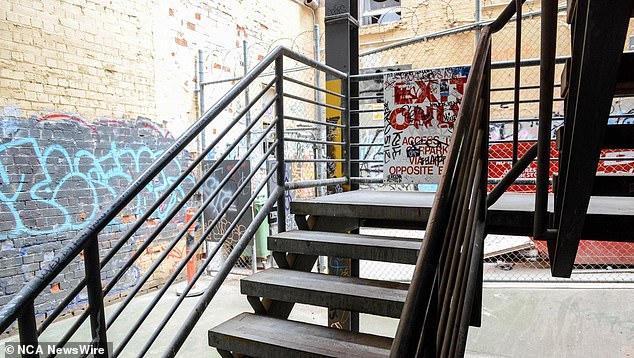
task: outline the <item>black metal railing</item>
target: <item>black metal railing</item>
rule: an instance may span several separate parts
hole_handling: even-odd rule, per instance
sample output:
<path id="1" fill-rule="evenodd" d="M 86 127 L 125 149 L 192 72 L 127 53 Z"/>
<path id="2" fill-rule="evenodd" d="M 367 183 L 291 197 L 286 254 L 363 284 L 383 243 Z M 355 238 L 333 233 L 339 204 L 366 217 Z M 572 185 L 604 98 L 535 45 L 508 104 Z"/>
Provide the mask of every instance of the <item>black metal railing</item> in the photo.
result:
<path id="1" fill-rule="evenodd" d="M 226 255 L 224 262 L 206 286 L 185 320 L 174 320 L 182 325 L 170 335 L 170 342 L 162 356 L 171 357 L 177 353 L 264 220 L 276 207 L 278 232 L 286 231 L 286 212 L 285 191 L 320 186 L 346 184 L 349 180 L 344 169 L 344 177 L 286 183 L 286 164 L 297 160 L 286 160 L 284 146 L 289 141 L 323 145 L 348 146 L 346 133 L 349 129 L 347 101 L 341 101 L 344 105 L 338 106 L 299 96 L 284 89 L 284 83 L 289 82 L 331 95 L 347 99 L 348 75 L 279 46 L 250 71 L 209 109 L 93 221 L 62 249 L 45 269 L 24 286 L 0 312 L 0 332 L 4 332 L 18 324 L 20 343 L 37 343 L 38 339 L 83 291 L 87 291 L 88 301 L 83 313 L 77 317 L 56 345 L 59 349 L 69 342 L 89 316 L 92 345 L 104 349 L 102 356 L 143 356 L 148 353 L 194 286 L 200 283 L 204 272 L 243 217 L 251 210 L 256 199 L 270 185 L 268 198 Z M 155 202 L 128 224 L 116 243 L 107 252 L 100 252 L 99 236 L 128 205 L 133 205 L 137 196 L 147 186 L 158 180 L 163 169 L 186 151 L 198 136 L 202 136 L 213 121 L 272 65 L 275 75 L 235 116 L 171 183 Z M 204 228 L 178 262 L 136 319 L 125 325 L 123 338 L 115 342 L 113 351 L 108 351 L 108 332 L 130 308 L 130 303 L 144 288 L 173 250 L 187 237 L 206 209 L 228 185 L 231 180 L 240 183 L 231 197 L 223 199 L 217 214 Z M 155 309 L 168 290 L 181 276 L 182 272 L 209 237 L 227 212 L 236 205 L 239 196 L 248 186 L 255 187 L 216 245 L 206 256 L 180 294 L 143 343 L 130 344 L 150 315 L 162 315 Z M 142 273 L 132 287 L 125 291 L 122 299 L 106 316 L 104 299 L 117 285 L 147 249 L 174 223 L 174 219 L 194 202 L 193 214 L 168 241 L 167 245 Z M 83 256 L 85 276 L 75 287 L 64 291 L 67 295 L 44 317 L 38 314 L 35 303 L 58 275 Z M 339 91 L 324 88 L 284 75 L 284 59 L 298 62 L 310 69 L 341 80 Z M 284 128 L 293 122 L 306 122 L 343 131 L 343 141 L 328 141 L 293 138 Z M 284 115 L 285 99 L 317 108 L 329 108 L 340 112 L 340 122 L 334 123 Z M 248 142 L 247 149 L 211 192 L 202 195 L 203 186 L 246 137 Z M 198 178 L 155 226 L 147 226 L 148 219 L 168 200 L 172 200 L 174 192 L 194 173 Z M 114 270 L 109 265 L 131 239 L 140 237 L 133 251 L 108 280 L 101 278 L 105 269 Z M 306 163 L 340 162 L 345 166 L 351 165 L 345 150 L 341 159 L 326 158 L 300 159 Z M 209 167 L 201 165 L 211 152 L 227 140 L 228 145 Z M 241 166 L 260 154 L 250 165 L 248 174 L 238 179 L 236 174 Z M 264 125 L 263 118 L 270 109 L 275 113 L 275 119 Z M 259 123 L 263 128 L 253 141 L 250 137 Z M 238 127 L 245 116 L 249 119 L 244 128 Z M 274 97 L 266 99 L 273 90 Z M 257 107 L 258 114 L 250 116 Z"/>
<path id="2" fill-rule="evenodd" d="M 391 357 L 460 357 L 464 355 L 469 324 L 479 326 L 481 309 L 483 248 L 485 234 L 488 164 L 491 69 L 491 35 L 502 29 L 516 13 L 516 7 L 524 2 L 513 0 L 495 21 L 482 29 L 444 167 L 443 173 L 428 222 L 423 242 L 391 352 Z M 520 86 L 517 80 L 515 87 Z M 516 95 L 515 102 L 520 100 Z"/>

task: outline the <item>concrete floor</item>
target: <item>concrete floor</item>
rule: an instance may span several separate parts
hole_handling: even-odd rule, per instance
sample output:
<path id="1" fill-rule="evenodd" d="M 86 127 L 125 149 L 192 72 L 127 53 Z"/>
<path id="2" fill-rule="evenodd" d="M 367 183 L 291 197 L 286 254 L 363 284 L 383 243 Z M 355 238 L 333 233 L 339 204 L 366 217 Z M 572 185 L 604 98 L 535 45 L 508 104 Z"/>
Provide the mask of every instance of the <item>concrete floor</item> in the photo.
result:
<path id="1" fill-rule="evenodd" d="M 634 290 L 631 286 L 613 285 L 601 288 L 596 285 L 573 284 L 568 286 L 549 284 L 526 288 L 526 284 L 503 287 L 489 284 L 484 291 L 483 327 L 470 329 L 467 357 L 634 357 Z M 206 333 L 208 329 L 244 311 L 253 312 L 245 298 L 239 294 L 239 277 L 233 276 L 226 281 L 179 353 L 180 357 L 219 357 L 215 351 L 207 345 Z M 163 315 L 177 298 L 172 289 L 161 302 L 156 312 L 149 317 L 123 353 L 122 357 L 133 357 L 158 324 Z M 111 341 L 118 345 L 127 330 L 155 295 L 151 293 L 136 298 L 108 333 Z M 366 315 L 362 315 L 360 321 L 363 332 L 393 336 L 399 320 Z M 298 304 L 291 315 L 291 319 L 318 324 L 326 324 L 326 309 Z M 147 356 L 159 356 L 169 342 L 171 333 L 177 330 L 180 325 L 176 318 L 166 327 Z M 72 323 L 73 319 L 67 319 L 51 326 L 42 337 L 40 341 L 56 341 Z M 177 311 L 176 316 L 185 318 L 197 298 L 188 298 L 183 307 Z M 84 325 L 73 341 L 88 341 L 88 323 Z M 3 343 L 0 342 L 0 356 L 4 354 Z M 106 314 L 113 311 L 116 306 L 109 306 Z"/>

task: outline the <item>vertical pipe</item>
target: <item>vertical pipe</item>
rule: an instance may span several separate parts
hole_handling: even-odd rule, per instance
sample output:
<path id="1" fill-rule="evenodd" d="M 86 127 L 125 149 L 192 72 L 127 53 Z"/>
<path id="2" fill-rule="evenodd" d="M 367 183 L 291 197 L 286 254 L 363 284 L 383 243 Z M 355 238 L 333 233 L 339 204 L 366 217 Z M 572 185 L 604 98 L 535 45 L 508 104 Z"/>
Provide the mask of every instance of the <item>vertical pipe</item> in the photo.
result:
<path id="1" fill-rule="evenodd" d="M 22 310 L 18 318 L 19 342 L 21 345 L 25 345 L 34 346 L 38 344 L 38 338 L 36 322 L 35 316 L 34 301 L 29 301 Z M 30 354 L 23 354 L 22 357 L 34 358 L 39 357 L 39 353 L 33 352 Z"/>
<path id="2" fill-rule="evenodd" d="M 204 80 L 204 72 L 203 53 L 202 49 L 198 49 L 198 95 L 199 117 L 202 117 L 205 111 Z M 206 146 L 206 140 L 205 135 L 206 129 L 202 129 L 199 141 L 200 143 L 200 151 L 202 152 Z M 204 232 L 205 228 L 205 216 L 204 211 L 199 220 L 200 220 L 199 224 L 202 232 Z M 205 200 L 204 195 L 204 191 L 201 191 L 201 201 L 204 202 Z M 204 160 L 203 162 L 203 169 L 204 167 Z"/>
<path id="3" fill-rule="evenodd" d="M 320 45 L 319 41 L 320 37 L 320 28 L 316 21 L 316 14 L 314 9 L 313 11 L 314 59 L 318 63 L 320 60 Z M 319 163 L 315 163 L 314 167 L 316 179 L 325 179 L 325 172 L 321 169 L 325 166 Z M 326 148 L 323 146 L 317 146 L 315 152 L 315 159 L 325 158 L 324 152 Z M 315 69 L 314 77 L 314 84 L 316 88 L 321 88 L 320 70 Z M 325 130 L 324 126 L 319 126 L 317 130 L 317 140 L 325 140 Z M 325 192 L 325 187 L 321 186 L 315 187 L 315 196 L 323 196 Z M 316 108 L 316 120 L 322 122 L 322 109 L 317 107 Z M 315 89 L 314 93 L 315 101 L 321 102 L 321 92 Z"/>
<path id="4" fill-rule="evenodd" d="M 481 20 L 481 13 L 482 15 L 481 6 L 481 1 L 483 0 L 475 0 L 475 24 L 479 24 Z M 476 47 L 480 37 L 480 25 L 476 25 L 475 36 L 475 41 Z"/>
<path id="5" fill-rule="evenodd" d="M 349 178 L 351 177 L 351 137 L 350 114 L 350 98 L 349 94 L 350 82 L 350 77 L 347 78 L 340 81 L 341 85 L 341 92 L 344 97 L 342 103 L 345 107 L 345 109 L 342 113 L 342 123 L 345 127 L 343 130 L 343 141 L 345 142 L 343 154 L 344 164 L 343 172 L 343 176 Z"/>
<path id="6" fill-rule="evenodd" d="M 243 40 L 243 71 L 245 77 L 248 70 L 248 44 L 246 40 Z M 245 103 L 244 101 L 246 107 L 250 101 L 249 90 L 249 86 L 247 85 L 244 91 Z M 245 127 L 248 128 L 251 122 L 251 117 L 250 110 L 248 110 L 245 115 L 246 123 Z M 247 141 L 246 148 L 250 148 L 251 142 L 251 131 L 249 131 L 246 136 Z"/>
<path id="7" fill-rule="evenodd" d="M 251 239 L 252 273 L 257 273 L 257 241 L 255 237 Z M 243 40 L 243 75 L 246 76 L 248 69 L 248 42 L 245 40 Z M 244 98 L 245 96 L 244 105 L 246 106 L 250 103 L 249 86 L 247 85 L 244 91 Z M 245 115 L 245 127 L 249 128 L 251 121 L 251 117 L 250 110 L 248 110 Z M 246 147 L 247 149 L 251 147 L 251 131 L 249 130 L 246 135 Z"/>
<path id="8" fill-rule="evenodd" d="M 198 80 L 199 92 L 198 90 L 199 100 L 198 102 L 199 106 L 199 111 L 201 117 L 205 111 L 204 81 L 204 66 L 202 56 L 203 58 L 203 52 L 200 48 L 198 51 Z M 201 149 L 206 147 L 205 129 L 201 133 Z"/>
<path id="9" fill-rule="evenodd" d="M 537 165 L 536 196 L 535 202 L 534 237 L 539 240 L 546 231 L 548 223 L 548 194 L 549 184 L 551 135 L 555 63 L 557 19 L 557 0 L 543 0 L 541 5 L 542 9 L 541 22 L 540 85 L 538 142 Z"/>
<path id="10" fill-rule="evenodd" d="M 284 123 L 283 119 L 284 115 L 283 86 L 283 57 L 281 54 L 275 61 L 276 85 L 276 92 L 277 96 L 275 106 L 277 119 L 276 124 L 276 132 L 277 146 L 276 150 L 277 168 L 277 184 L 278 188 L 284 188 L 285 182 L 285 159 L 284 148 L 285 144 L 284 137 Z M 284 194 L 279 196 L 277 203 L 277 217 L 278 233 L 286 231 L 286 195 L 284 190 Z"/>
<path id="11" fill-rule="evenodd" d="M 87 285 L 88 301 L 90 313 L 91 333 L 93 341 L 96 341 L 96 347 L 103 348 L 103 354 L 96 357 L 108 357 L 108 350 L 107 342 L 103 294 L 100 271 L 99 247 L 97 234 L 94 234 L 90 239 L 84 250 L 84 259 L 85 273 L 88 280 Z"/>
<path id="12" fill-rule="evenodd" d="M 518 158 L 519 113 L 520 89 L 520 77 L 521 71 L 520 64 L 521 60 L 522 16 L 522 8 L 523 0 L 516 0 L 516 27 L 515 60 L 514 97 L 513 120 L 513 137 L 512 160 L 513 165 L 517 162 Z"/>

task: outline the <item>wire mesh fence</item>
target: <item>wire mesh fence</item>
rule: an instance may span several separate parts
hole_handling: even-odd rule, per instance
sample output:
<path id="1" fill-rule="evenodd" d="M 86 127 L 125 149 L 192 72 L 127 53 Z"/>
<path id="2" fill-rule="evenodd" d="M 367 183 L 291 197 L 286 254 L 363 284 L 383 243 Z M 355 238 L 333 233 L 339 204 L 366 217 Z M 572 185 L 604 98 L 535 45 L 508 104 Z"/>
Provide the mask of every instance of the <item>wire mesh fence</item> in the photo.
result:
<path id="1" fill-rule="evenodd" d="M 473 57 L 478 30 L 478 26 L 464 26 L 425 35 L 412 30 L 412 39 L 368 50 L 360 55 L 361 73 L 378 73 L 414 69 L 426 69 L 468 65 Z M 516 24 L 514 21 L 492 37 L 492 61 L 494 65 L 492 76 L 490 140 L 489 157 L 489 179 L 501 179 L 512 167 L 512 150 L 515 78 L 513 65 L 516 42 Z M 489 235 L 485 241 L 485 281 L 556 281 L 561 279 L 551 277 L 546 245 L 529 237 Z M 521 59 L 526 62 L 520 73 L 521 99 L 519 107 L 519 158 L 537 141 L 539 101 L 539 64 L 529 65 L 540 56 L 540 21 L 538 4 L 527 2 L 524 6 L 524 15 L 521 26 Z M 572 281 L 589 281 L 632 282 L 634 278 L 634 244 L 619 242 L 581 241 Z M 360 82 L 360 95 L 374 98 L 360 102 L 360 122 L 362 127 L 360 157 L 367 160 L 360 165 L 361 176 L 381 180 L 383 161 L 383 102 L 382 75 Z M 564 102 L 560 94 L 561 84 L 559 80 L 564 68 L 563 60 L 558 60 L 556 67 L 555 95 L 553 110 L 551 177 L 558 172 L 558 153 L 555 143 L 557 129 L 563 125 Z M 632 152 L 621 150 L 603 150 L 597 173 L 634 173 Z M 372 262 L 361 264 L 361 275 L 368 278 L 409 280 L 413 269 L 405 265 L 390 265 Z M 566 21 L 565 2 L 561 0 L 557 36 L 557 58 L 562 59 L 570 55 L 570 30 Z M 634 120 L 634 105 L 630 99 L 615 99 L 609 124 L 630 123 Z M 523 185 L 513 185 L 509 191 L 524 193 L 535 193 L 536 163 L 532 163 L 520 177 Z M 387 185 L 378 183 L 364 185 L 363 189 L 436 191 L 435 185 Z M 423 238 L 424 232 L 417 231 L 373 229 L 367 228 L 366 234 Z M 422 18 L 420 5 L 413 8 L 400 8 L 403 20 L 402 26 L 416 26 L 415 14 Z M 497 17 L 494 4 L 484 1 L 484 19 Z M 390 38 L 390 31 L 386 26 L 380 35 L 381 43 Z"/>
<path id="2" fill-rule="evenodd" d="M 483 1 L 481 23 L 460 22 L 461 5 L 449 0 L 438 4 L 404 2 L 400 8 L 389 10 L 398 13 L 400 21 L 393 23 L 379 23 L 361 39 L 360 73 L 378 75 L 359 82 L 359 99 L 360 177 L 375 179 L 373 184 L 361 184 L 361 189 L 385 190 L 435 191 L 435 185 L 382 184 L 383 166 L 383 73 L 416 69 L 428 69 L 470 65 L 481 26 L 497 16 L 502 7 L 495 1 Z M 516 39 L 516 22 L 512 22 L 492 38 L 492 77 L 489 167 L 490 188 L 511 169 L 512 163 L 514 62 Z M 295 36 L 270 42 L 251 40 L 234 49 L 216 49 L 205 53 L 205 103 L 212 103 L 277 45 L 283 45 L 308 56 L 324 61 L 324 34 L 319 35 L 316 47 L 314 31 L 306 31 Z M 550 276 L 546 245 L 527 237 L 489 235 L 485 242 L 485 280 L 500 281 L 545 281 L 558 280 Z M 539 100 L 539 66 L 533 61 L 539 58 L 540 30 L 539 4 L 529 1 L 524 6 L 521 27 L 521 59 L 527 63 L 520 71 L 521 100 L 519 108 L 518 153 L 520 158 L 537 140 Z M 634 243 L 582 241 L 572 279 L 578 281 L 607 281 L 618 282 L 634 280 Z M 285 148 L 287 157 L 297 162 L 287 163 L 287 181 L 298 181 L 325 178 L 332 163 L 301 162 L 307 158 L 329 159 L 324 145 L 288 141 Z M 565 16 L 565 1 L 560 1 L 559 24 L 557 34 L 557 57 L 552 136 L 554 141 L 558 127 L 563 125 L 563 101 L 560 94 L 563 59 L 570 55 L 570 31 Z M 360 274 L 364 277 L 408 281 L 413 270 L 412 266 L 362 261 Z M 597 173 L 621 173 L 634 171 L 634 153 L 621 150 L 604 150 Z M 285 64 L 285 77 L 322 87 L 327 83 L 324 74 L 288 60 Z M 304 122 L 288 121 L 286 131 L 289 138 L 319 141 L 328 140 L 326 131 L 321 127 Z M 292 117 L 323 122 L 327 116 L 324 108 L 298 101 L 286 100 L 285 113 Z M 634 123 L 634 101 L 615 98 L 610 124 Z M 510 192 L 533 193 L 535 189 L 536 164 L 532 163 L 521 176 L 522 185 L 512 185 Z M 284 90 L 297 96 L 323 102 L 325 97 L 322 93 L 292 82 L 287 82 Z M 290 190 L 287 195 L 287 205 L 293 200 L 325 195 L 325 188 Z M 424 232 L 365 228 L 361 231 L 373 235 L 423 237 Z M 428 11 L 443 11 L 445 21 L 435 33 L 426 33 Z M 235 273 L 249 273 L 261 258 L 255 260 L 246 251 L 236 268 Z M 257 93 L 273 76 L 272 68 L 250 87 L 250 93 Z M 557 149 L 553 140 L 551 155 L 551 175 L 558 172 Z M 248 101 L 247 97 L 236 101 L 236 107 L 227 111 L 235 113 Z M 207 134 L 210 138 L 225 125 L 221 120 Z M 292 230 L 296 225 L 291 215 L 287 215 L 287 227 Z M 273 112 L 265 114 L 264 123 L 274 121 Z M 241 144 L 236 152 L 246 151 L 247 144 Z M 260 255 L 268 255 L 264 249 Z"/>

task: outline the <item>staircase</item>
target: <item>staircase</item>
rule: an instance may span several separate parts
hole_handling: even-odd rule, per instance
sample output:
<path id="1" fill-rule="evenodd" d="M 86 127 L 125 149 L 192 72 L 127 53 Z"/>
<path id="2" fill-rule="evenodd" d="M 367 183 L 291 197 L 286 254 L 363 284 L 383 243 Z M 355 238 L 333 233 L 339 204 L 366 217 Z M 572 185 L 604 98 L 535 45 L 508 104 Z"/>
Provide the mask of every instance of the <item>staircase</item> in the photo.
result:
<path id="1" fill-rule="evenodd" d="M 351 165 L 361 160 L 351 157 L 355 129 L 349 118 L 360 112 L 351 102 L 365 99 L 350 92 L 363 75 L 348 74 L 306 58 L 283 47 L 276 48 L 238 82 L 92 222 L 61 250 L 48 265 L 0 310 L 0 333 L 18 326 L 20 343 L 37 343 L 41 335 L 84 290 L 89 300 L 82 312 L 56 345 L 62 348 L 88 319 L 93 345 L 104 350 L 97 357 L 146 356 L 166 334 L 170 341 L 162 356 L 175 357 L 264 220 L 276 212 L 278 231 L 267 239 L 277 266 L 241 280 L 241 291 L 253 308 L 209 330 L 208 341 L 224 357 L 464 357 L 469 327 L 481 325 L 484 238 L 488 233 L 531 236 L 548 242 L 553 276 L 570 276 L 579 240 L 634 241 L 634 185 L 630 175 L 596 175 L 602 149 L 634 148 L 633 125 L 607 126 L 609 109 L 613 96 L 633 95 L 633 56 L 622 51 L 627 25 L 632 14 L 634 0 L 578 0 L 569 2 L 573 49 L 561 86 L 566 103 L 565 127 L 558 135 L 560 171 L 554 179 L 554 194 L 549 194 L 549 179 L 553 85 L 555 57 L 553 32 L 557 24 L 556 1 L 542 1 L 542 41 L 539 143 L 518 160 L 492 192 L 488 192 L 489 111 L 490 107 L 492 35 L 504 28 L 524 2 L 512 0 L 497 19 L 482 28 L 437 193 L 348 191 L 308 200 L 293 200 L 290 209 L 299 230 L 286 231 L 287 193 L 291 190 L 340 185 L 350 189 L 366 180 L 351 176 Z M 149 208 L 135 217 L 113 248 L 100 247 L 100 237 L 123 209 L 134 205 L 143 189 L 161 178 L 161 171 L 203 134 L 207 127 L 256 81 L 261 91 L 244 103 L 229 124 L 199 153 Z M 164 252 L 154 260 L 110 315 L 106 315 L 104 299 L 144 252 L 185 206 L 244 138 L 249 138 L 246 151 L 211 193 L 198 203 L 190 221 L 183 223 Z M 138 318 L 126 328 L 125 336 L 108 352 L 108 331 L 167 257 L 232 179 L 240 184 L 195 239 L 193 245 Z M 192 277 L 191 281 L 166 313 L 153 310 L 221 221 L 248 185 L 254 191 Z M 259 195 L 268 186 L 268 195 L 261 209 L 231 245 L 223 263 L 197 300 L 188 301 L 192 308 L 187 318 L 174 316 L 184 300 Z M 410 284 L 359 278 L 359 259 L 416 265 Z M 57 306 L 43 316 L 38 310 L 42 295 L 59 274 L 76 262 L 83 262 L 83 278 L 77 286 L 67 290 Z M 297 182 L 286 182 L 286 164 L 323 163 L 337 168 L 341 176 Z M 400 319 L 395 338 L 359 333 L 359 312 Z M 285 144 L 291 142 L 340 148 L 341 158 L 287 158 Z M 288 320 L 295 303 L 329 308 L 330 327 Z M 146 226 L 149 219 L 197 167 L 200 174 L 192 186 L 157 225 Z M 537 195 L 505 193 L 537 155 L 538 159 Z M 327 122 L 285 114 L 285 100 L 335 112 Z M 291 122 L 328 128 L 338 134 L 325 140 L 298 138 L 284 128 Z M 365 227 L 426 230 L 423 239 L 410 239 L 363 235 L 358 230 Z M 303 82 L 286 72 L 291 62 L 329 77 L 327 88 Z M 235 128 L 240 133 L 209 169 L 198 167 L 207 155 Z M 150 315 L 158 315 L 153 333 L 141 344 L 131 343 Z M 311 272 L 320 255 L 345 264 L 342 268 L 332 263 L 330 275 Z M 133 236 L 139 246 L 113 270 L 112 260 Z M 234 179 L 238 167 L 250 159 L 251 169 L 246 177 Z M 292 92 L 297 86 L 316 92 L 312 100 Z M 171 333 L 162 331 L 173 318 L 181 325 Z M 263 123 L 266 112 L 271 109 L 276 114 L 271 123 Z M 262 75 L 271 66 L 272 79 L 261 84 Z M 263 126 L 254 140 L 249 140 L 257 123 Z M 101 278 L 105 269 L 114 273 L 108 281 Z M 249 118 L 245 127 L 238 127 L 244 117 Z"/>
<path id="2" fill-rule="evenodd" d="M 547 239 L 553 277 L 570 277 L 580 240 L 593 240 L 585 226 L 590 203 L 605 197 L 631 197 L 634 191 L 634 174 L 623 174 L 615 175 L 597 174 L 597 166 L 603 149 L 634 149 L 634 137 L 633 126 L 626 124 L 608 125 L 608 118 L 614 97 L 634 96 L 634 53 L 623 53 L 630 18 L 634 15 L 634 1 L 569 0 L 568 5 L 568 21 L 571 26 L 572 56 L 567 61 L 562 77 L 562 96 L 565 101 L 564 127 L 558 132 L 557 141 L 559 152 L 559 172 L 555 180 L 554 214 L 550 220 L 545 219 L 544 201 L 547 187 L 538 188 L 537 196 L 542 198 L 540 205 L 536 207 L 535 237 Z M 611 241 L 632 242 L 632 235 L 615 235 L 611 236 Z M 618 206 L 619 198 L 609 199 L 613 206 Z M 623 222 L 616 226 L 627 225 Z M 542 182 L 545 174 L 541 173 Z"/>

